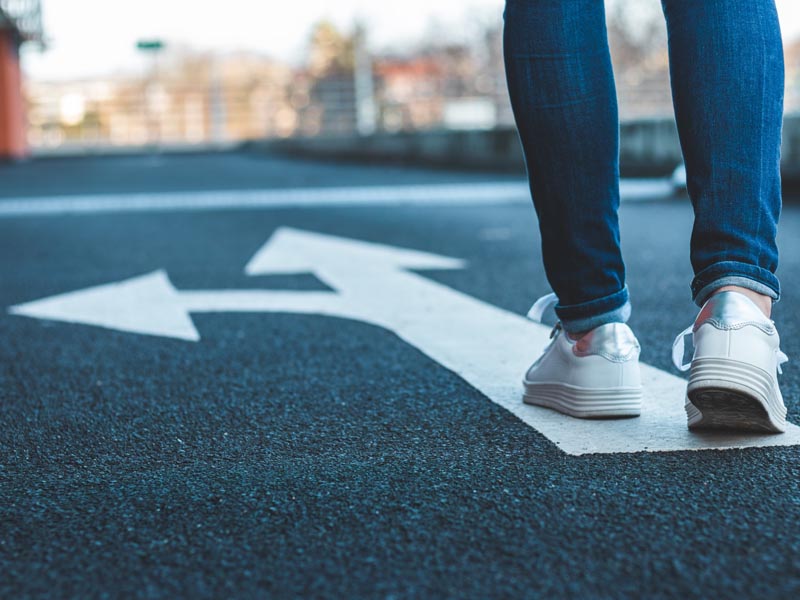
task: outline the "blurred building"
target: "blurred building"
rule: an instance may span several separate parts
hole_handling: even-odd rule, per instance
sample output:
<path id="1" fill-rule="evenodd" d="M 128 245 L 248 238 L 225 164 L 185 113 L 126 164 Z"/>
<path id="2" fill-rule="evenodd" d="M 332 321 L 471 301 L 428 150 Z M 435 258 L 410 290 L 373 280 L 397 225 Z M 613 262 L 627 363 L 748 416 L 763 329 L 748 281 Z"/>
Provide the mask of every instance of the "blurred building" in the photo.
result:
<path id="1" fill-rule="evenodd" d="M 788 45 L 785 50 L 785 66 L 786 80 L 785 113 L 796 113 L 800 112 L 800 40 L 796 40 Z"/>
<path id="2" fill-rule="evenodd" d="M 292 95 L 293 72 L 289 67 L 257 55 L 242 53 L 223 57 L 179 51 L 146 76 L 134 75 L 74 82 L 28 82 L 26 89 L 28 105 L 30 144 L 39 147 L 54 147 L 66 145 L 104 145 L 187 144 L 222 142 L 263 137 L 283 137 L 293 134 L 297 127 L 297 98 Z"/>
<path id="3" fill-rule="evenodd" d="M 481 65 L 481 80 L 478 87 L 490 96 L 494 109 L 496 123 L 501 126 L 509 126 L 514 124 L 514 120 L 508 93 L 505 75 L 505 66 L 503 52 L 503 28 L 499 25 L 487 29 L 483 40 L 485 52 L 478 53 L 484 58 Z"/>
<path id="4" fill-rule="evenodd" d="M 41 8 L 39 0 L 0 0 L 0 158 L 18 159 L 24 157 L 27 152 L 27 146 L 25 136 L 25 119 L 22 95 L 22 78 L 19 51 L 21 45 L 26 42 L 42 40 Z"/>
<path id="5" fill-rule="evenodd" d="M 670 83 L 666 27 L 661 9 L 657 2 L 646 7 L 639 6 L 639 12 L 632 12 L 627 4 L 618 2 L 610 8 L 607 18 L 607 28 L 616 84 L 619 112 L 622 119 L 632 119 L 673 116 L 673 109 Z"/>
<path id="6" fill-rule="evenodd" d="M 442 122 L 444 100 L 442 87 L 443 67 L 430 57 L 394 58 L 387 58 L 376 61 L 375 72 L 377 79 L 376 98 L 378 106 L 378 119 L 379 129 L 390 132 L 434 128 Z"/>
<path id="7" fill-rule="evenodd" d="M 304 101 L 298 108 L 298 121 L 297 134 L 306 136 L 321 135 L 337 135 L 354 133 L 357 127 L 357 99 L 355 73 L 355 41 L 353 35 L 347 35 L 337 30 L 335 26 L 327 22 L 321 22 L 315 26 L 310 37 L 307 65 L 297 73 L 293 93 L 300 94 Z"/>
<path id="8" fill-rule="evenodd" d="M 219 143 L 252 139 L 297 136 L 330 136 L 443 128 L 468 129 L 514 125 L 505 80 L 501 24 L 493 24 L 468 44 L 429 40 L 403 53 L 368 53 L 363 27 L 346 33 L 323 21 L 311 29 L 305 63 L 295 67 L 256 53 L 238 53 L 221 56 L 168 46 L 147 72 L 74 82 L 27 82 L 28 143 L 37 148 L 84 146 Z M 663 19 L 656 12 L 634 26 L 626 22 L 626 12 L 610 13 L 608 23 L 621 119 L 667 117 L 673 114 Z M 800 41 L 786 46 L 787 111 L 800 110 Z"/>

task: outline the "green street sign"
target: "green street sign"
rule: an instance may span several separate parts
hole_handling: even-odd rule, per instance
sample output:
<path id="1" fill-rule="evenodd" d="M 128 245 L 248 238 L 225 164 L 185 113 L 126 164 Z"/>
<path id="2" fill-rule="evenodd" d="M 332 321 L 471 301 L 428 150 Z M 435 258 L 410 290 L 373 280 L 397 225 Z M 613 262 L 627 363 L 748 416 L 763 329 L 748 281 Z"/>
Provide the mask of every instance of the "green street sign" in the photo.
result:
<path id="1" fill-rule="evenodd" d="M 151 40 L 139 40 L 137 43 L 137 49 L 145 51 L 158 51 L 163 49 L 165 44 L 162 40 L 153 39 Z"/>

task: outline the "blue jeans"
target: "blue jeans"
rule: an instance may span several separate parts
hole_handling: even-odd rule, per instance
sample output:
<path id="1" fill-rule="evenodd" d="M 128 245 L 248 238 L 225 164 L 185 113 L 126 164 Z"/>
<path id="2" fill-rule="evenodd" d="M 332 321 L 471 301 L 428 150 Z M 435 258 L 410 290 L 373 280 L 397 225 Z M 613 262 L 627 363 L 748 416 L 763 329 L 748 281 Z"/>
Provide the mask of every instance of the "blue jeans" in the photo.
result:
<path id="1" fill-rule="evenodd" d="M 547 277 L 559 301 L 554 310 L 568 332 L 584 331 L 608 322 L 627 322 L 631 308 L 621 252 L 617 212 L 619 204 L 619 126 L 614 78 L 609 53 L 603 0 L 507 0 L 504 15 L 504 53 L 508 87 L 526 162 L 531 191 L 541 233 L 543 258 Z M 775 241 L 781 206 L 779 165 L 783 106 L 784 71 L 782 41 L 774 0 L 661 0 L 667 24 L 672 95 L 687 173 L 688 190 L 695 214 L 690 253 L 694 274 L 691 290 L 693 300 L 700 307 L 716 288 L 730 284 L 748 288 L 779 300 L 781 287 L 775 275 L 779 253 Z"/>

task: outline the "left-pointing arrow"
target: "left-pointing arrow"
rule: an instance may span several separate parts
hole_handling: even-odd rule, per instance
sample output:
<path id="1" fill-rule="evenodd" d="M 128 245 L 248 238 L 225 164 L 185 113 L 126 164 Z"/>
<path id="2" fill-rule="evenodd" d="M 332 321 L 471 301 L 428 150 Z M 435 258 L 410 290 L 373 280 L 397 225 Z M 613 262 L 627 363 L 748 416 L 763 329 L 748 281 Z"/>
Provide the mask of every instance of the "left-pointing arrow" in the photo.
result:
<path id="1" fill-rule="evenodd" d="M 10 307 L 9 312 L 30 317 L 98 326 L 122 331 L 197 341 L 200 337 L 176 290 L 162 269 L 148 274 L 123 281 L 62 294 Z"/>
<path id="2" fill-rule="evenodd" d="M 200 336 L 191 319 L 190 312 L 243 312 L 286 311 L 346 317 L 352 316 L 334 292 L 296 292 L 253 290 L 177 291 L 163 270 L 159 270 L 126 280 L 62 294 L 14 306 L 8 309 L 10 313 L 35 318 L 97 326 L 120 331 L 193 341 L 200 341 Z"/>

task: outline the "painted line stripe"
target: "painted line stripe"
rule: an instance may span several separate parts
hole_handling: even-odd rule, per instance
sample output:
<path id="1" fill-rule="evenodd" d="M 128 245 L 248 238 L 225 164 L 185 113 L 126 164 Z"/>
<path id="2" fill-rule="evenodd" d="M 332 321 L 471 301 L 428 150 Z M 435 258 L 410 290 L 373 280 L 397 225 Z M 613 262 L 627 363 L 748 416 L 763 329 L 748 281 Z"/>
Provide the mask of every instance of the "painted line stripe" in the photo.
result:
<path id="1" fill-rule="evenodd" d="M 38 197 L 0 201 L 0 218 L 59 215 L 149 212 L 295 208 L 301 207 L 352 206 L 405 206 L 410 205 L 443 206 L 495 205 L 531 201 L 526 182 L 508 182 L 342 187 L 180 192 Z M 666 197 L 672 194 L 672 188 L 668 180 L 622 180 L 620 193 L 625 200 L 641 200 Z"/>

